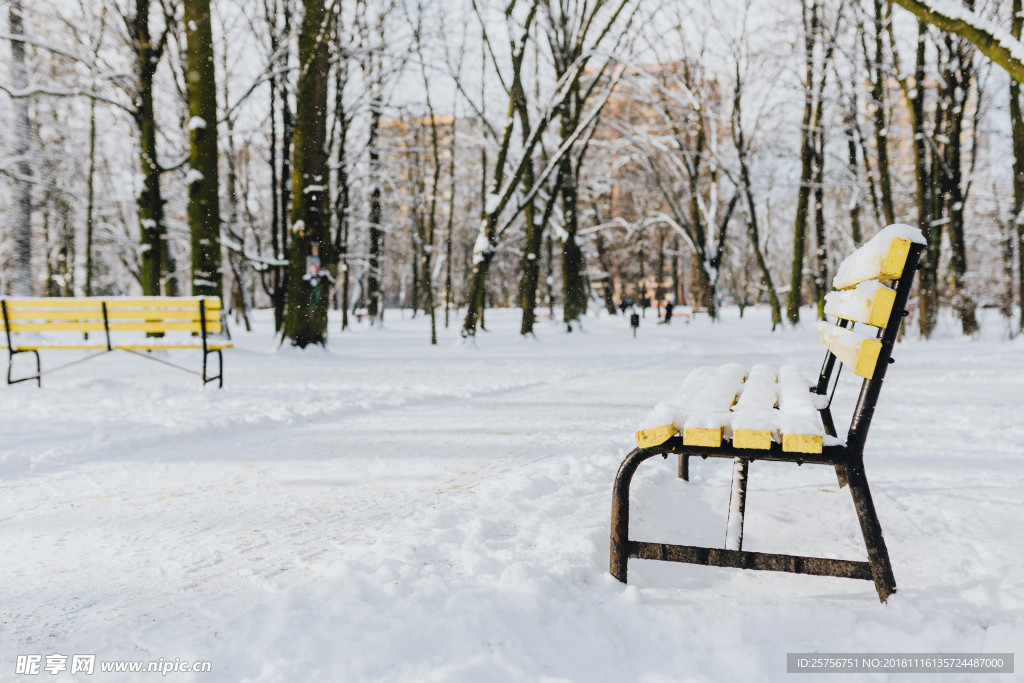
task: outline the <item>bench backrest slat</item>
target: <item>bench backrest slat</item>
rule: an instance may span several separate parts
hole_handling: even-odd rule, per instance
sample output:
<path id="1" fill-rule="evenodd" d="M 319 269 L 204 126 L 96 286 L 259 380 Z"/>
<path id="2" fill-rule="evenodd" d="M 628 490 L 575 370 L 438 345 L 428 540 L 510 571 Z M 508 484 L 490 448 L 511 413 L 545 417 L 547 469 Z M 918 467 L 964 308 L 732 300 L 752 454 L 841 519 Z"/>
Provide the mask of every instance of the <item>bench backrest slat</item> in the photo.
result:
<path id="1" fill-rule="evenodd" d="M 901 236 L 902 231 L 893 231 L 887 234 L 887 230 L 909 226 L 894 225 L 882 231 L 874 238 L 857 250 L 841 263 L 833 280 L 833 287 L 839 290 L 850 289 L 865 281 L 874 280 L 895 280 L 901 277 L 907 261 L 912 240 Z"/>
<path id="2" fill-rule="evenodd" d="M 218 333 L 222 331 L 220 299 L 215 297 L 172 298 L 166 297 L 136 298 L 113 298 L 97 297 L 79 298 L 70 297 L 47 299 L 4 299 L 7 329 L 9 333 L 52 332 L 76 332 L 129 331 L 155 333 L 175 331 L 197 333 Z"/>
<path id="3" fill-rule="evenodd" d="M 866 338 L 862 337 L 852 330 L 833 325 L 821 324 L 821 337 L 831 353 L 841 362 L 859 376 L 869 380 L 874 374 L 881 348 L 881 342 L 874 338 Z"/>
<path id="4" fill-rule="evenodd" d="M 918 261 L 925 244 L 920 231 L 909 226 L 897 224 L 886 228 L 842 262 L 832 283 L 840 291 L 829 294 L 826 312 L 840 319 L 840 326 L 821 323 L 821 338 L 829 350 L 823 365 L 816 391 L 823 395 L 833 374 L 836 359 L 864 379 L 847 436 L 847 447 L 851 452 L 862 453 L 866 436 L 905 311 Z M 868 324 L 871 334 L 854 331 L 848 323 Z M 883 285 L 882 281 L 893 281 L 894 289 Z"/>
<path id="5" fill-rule="evenodd" d="M 863 282 L 852 289 L 834 291 L 826 295 L 825 304 L 826 315 L 853 322 L 865 324 L 881 328 L 887 324 L 895 301 L 896 291 L 875 280 Z"/>

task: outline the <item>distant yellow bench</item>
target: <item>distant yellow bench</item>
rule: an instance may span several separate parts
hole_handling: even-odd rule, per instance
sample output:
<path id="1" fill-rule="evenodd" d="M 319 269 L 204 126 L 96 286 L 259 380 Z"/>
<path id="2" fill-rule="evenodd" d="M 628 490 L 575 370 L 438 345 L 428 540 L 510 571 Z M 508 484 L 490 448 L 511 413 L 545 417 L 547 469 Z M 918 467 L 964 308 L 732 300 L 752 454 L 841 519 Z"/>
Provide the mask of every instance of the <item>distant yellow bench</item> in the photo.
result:
<path id="1" fill-rule="evenodd" d="M 211 335 L 222 333 L 221 302 L 218 297 L 69 297 L 65 298 L 1 298 L 0 303 L 9 355 L 7 377 L 8 384 L 35 380 L 40 387 L 42 375 L 115 350 L 121 350 L 201 375 L 204 385 L 216 381 L 223 386 L 223 366 L 222 349 L 234 346 L 230 341 L 211 339 Z M 144 352 L 163 349 L 197 349 L 203 352 L 201 373 L 173 364 Z M 58 349 L 98 351 L 88 357 L 42 372 L 39 352 Z M 12 378 L 14 356 L 31 352 L 36 358 L 36 374 L 17 378 Z M 207 375 L 207 360 L 212 353 L 218 357 L 218 373 L 212 377 Z M 55 339 L 52 333 L 76 333 L 83 336 L 77 340 L 61 334 Z M 171 338 L 162 336 L 173 332 L 192 333 Z"/>
<path id="2" fill-rule="evenodd" d="M 786 366 L 776 369 L 761 365 L 748 368 L 735 363 L 717 368 L 697 368 L 686 377 L 675 396 L 657 405 L 635 434 L 638 447 L 625 458 L 615 479 L 612 507 L 610 572 L 625 583 L 628 558 L 652 559 L 709 565 L 873 580 L 882 603 L 896 590 L 891 565 L 864 473 L 863 448 L 902 319 L 924 241 L 919 230 L 903 225 L 889 226 L 842 262 L 833 280 L 834 291 L 826 297 L 825 313 L 839 320 L 837 325 L 819 322 L 821 339 L 828 348 L 816 385 L 810 386 L 797 367 Z M 750 462 L 757 460 L 833 465 L 841 485 L 849 485 L 867 550 L 867 562 L 742 551 L 747 476 Z M 734 459 L 733 482 L 724 549 L 634 541 L 629 538 L 629 493 L 631 480 L 639 464 L 652 456 L 678 454 L 680 479 L 688 479 L 689 457 L 725 457 Z M 837 434 L 831 410 L 830 388 L 838 378 L 837 361 L 864 380 L 845 441 Z M 853 329 L 855 325 L 867 326 L 867 334 Z"/>

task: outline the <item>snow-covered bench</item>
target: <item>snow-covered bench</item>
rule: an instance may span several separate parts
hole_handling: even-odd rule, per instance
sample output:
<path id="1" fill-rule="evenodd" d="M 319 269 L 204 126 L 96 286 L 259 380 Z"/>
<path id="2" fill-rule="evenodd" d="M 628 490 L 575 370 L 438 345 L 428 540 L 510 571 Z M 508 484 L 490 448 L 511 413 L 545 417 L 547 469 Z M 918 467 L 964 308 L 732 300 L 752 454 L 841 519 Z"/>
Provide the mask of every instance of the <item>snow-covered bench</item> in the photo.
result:
<path id="1" fill-rule="evenodd" d="M 657 405 L 636 431 L 637 448 L 624 459 L 614 484 L 611 529 L 611 573 L 625 583 L 629 557 L 872 580 L 883 603 L 897 588 L 864 471 L 863 458 L 864 444 L 909 295 L 916 266 L 925 242 L 920 230 L 901 224 L 889 226 L 842 262 L 832 282 L 836 289 L 826 297 L 826 314 L 837 318 L 838 325 L 819 323 L 822 342 L 829 348 L 815 384 L 808 383 L 798 367 L 785 365 L 777 369 L 762 364 L 748 368 L 735 363 L 716 368 L 696 368 L 683 381 L 676 395 Z M 868 561 L 858 561 L 742 551 L 742 533 L 749 462 L 757 460 L 833 465 L 841 485 L 848 484 L 864 537 Z M 655 455 L 678 454 L 680 479 L 688 479 L 688 461 L 690 456 L 734 458 L 734 471 L 725 548 L 672 545 L 631 540 L 628 535 L 630 482 L 639 464 Z M 831 410 L 830 389 L 838 375 L 837 361 L 864 380 L 845 440 L 837 434 Z M 866 333 L 852 329 L 858 324 L 866 327 Z"/>
<path id="2" fill-rule="evenodd" d="M 69 297 L 65 298 L 0 298 L 0 303 L 7 344 L 0 347 L 8 350 L 7 384 L 35 380 L 40 387 L 42 375 L 114 350 L 123 350 L 201 375 L 204 385 L 214 381 L 223 386 L 223 366 L 222 349 L 233 346 L 229 341 L 211 339 L 210 335 L 222 332 L 221 300 L 216 297 Z M 161 349 L 201 349 L 203 353 L 201 374 L 144 353 Z M 39 351 L 59 349 L 95 351 L 91 356 L 42 372 Z M 15 356 L 24 353 L 35 354 L 36 374 L 12 379 L 12 369 Z M 214 353 L 218 359 L 218 375 L 207 376 L 207 358 Z M 182 333 L 176 337 L 166 337 L 170 333 Z M 65 333 L 73 333 L 76 338 L 69 338 Z"/>

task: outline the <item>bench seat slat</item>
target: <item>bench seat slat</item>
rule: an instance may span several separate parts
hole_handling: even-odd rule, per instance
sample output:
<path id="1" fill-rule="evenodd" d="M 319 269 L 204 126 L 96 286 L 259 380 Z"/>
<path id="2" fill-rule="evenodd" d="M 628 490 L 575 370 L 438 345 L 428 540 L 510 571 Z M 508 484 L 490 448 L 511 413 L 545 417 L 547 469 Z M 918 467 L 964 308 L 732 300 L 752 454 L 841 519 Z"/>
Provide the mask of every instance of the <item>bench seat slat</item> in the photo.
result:
<path id="1" fill-rule="evenodd" d="M 729 427 L 730 410 L 742 389 L 747 372 L 743 366 L 736 363 L 730 363 L 715 369 L 713 374 L 692 396 L 688 397 L 685 407 L 688 414 L 683 421 L 679 415 L 674 423 L 678 426 L 681 422 L 684 445 L 720 447 L 725 430 Z"/>
<path id="2" fill-rule="evenodd" d="M 731 421 L 733 437 L 733 445 L 740 448 L 766 450 L 771 447 L 775 425 L 774 413 L 778 400 L 777 372 L 766 365 L 759 364 L 752 367 L 745 383 L 741 394 L 733 408 L 733 415 Z"/>
<path id="3" fill-rule="evenodd" d="M 769 450 L 774 442 L 782 442 L 783 450 L 806 453 L 822 453 L 824 430 L 808 383 L 796 366 L 784 366 L 777 372 L 768 366 L 756 365 L 745 376 L 741 366 L 732 364 L 719 368 L 699 368 L 689 374 L 683 384 L 688 394 L 681 393 L 655 407 L 635 436 L 639 448 L 656 447 L 681 432 L 683 445 L 719 449 L 725 439 L 731 439 L 734 447 L 761 450 Z M 735 402 L 729 408 L 724 407 L 727 402 Z"/>

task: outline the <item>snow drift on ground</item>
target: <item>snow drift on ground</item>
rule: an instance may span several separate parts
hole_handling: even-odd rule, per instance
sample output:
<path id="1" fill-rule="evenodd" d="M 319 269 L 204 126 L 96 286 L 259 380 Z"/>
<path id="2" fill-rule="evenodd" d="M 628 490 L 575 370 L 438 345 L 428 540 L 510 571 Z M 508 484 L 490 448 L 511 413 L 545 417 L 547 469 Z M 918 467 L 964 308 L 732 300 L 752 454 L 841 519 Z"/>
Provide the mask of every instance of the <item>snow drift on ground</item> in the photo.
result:
<path id="1" fill-rule="evenodd" d="M 1022 496 L 1018 487 L 1024 473 L 1024 340 L 1001 341 L 1004 323 L 992 317 L 981 340 L 945 338 L 899 343 L 867 445 L 867 470 L 900 591 L 881 606 L 870 582 L 631 561 L 629 586 L 607 573 L 611 484 L 637 424 L 657 402 L 673 397 L 690 368 L 734 362 L 796 365 L 813 377 L 823 354 L 812 323 L 771 335 L 767 311 L 727 312 L 718 325 L 703 317 L 657 326 L 649 311 L 635 340 L 622 316 L 588 319 L 582 334 L 545 321 L 534 340 L 519 339 L 515 311 L 490 311 L 476 345 L 457 345 L 457 322 L 430 348 L 426 320 L 389 311 L 385 326 L 339 334 L 334 319 L 329 349 L 277 349 L 267 315 L 257 314 L 255 332 L 234 331 L 237 348 L 227 351 L 225 389 L 201 388 L 197 378 L 132 356 L 112 354 L 46 378 L 43 386 L 0 386 L 0 578 L 0 677 L 4 680 L 153 680 L 157 675 L 13 676 L 17 654 L 96 654 L 99 660 L 210 660 L 212 673 L 169 675 L 180 681 L 765 681 L 786 679 L 786 652 L 1012 652 L 1024 639 Z M 863 559 L 864 551 L 850 497 L 829 468 L 758 462 L 751 464 L 745 549 Z M 689 484 L 676 479 L 674 461 L 645 462 L 633 483 L 633 538 L 722 546 L 732 462 L 694 460 Z M 844 372 L 836 401 L 842 415 L 856 400 L 856 377 Z M 166 356 L 199 367 L 195 351 Z M 51 351 L 43 367 L 75 356 Z"/>

